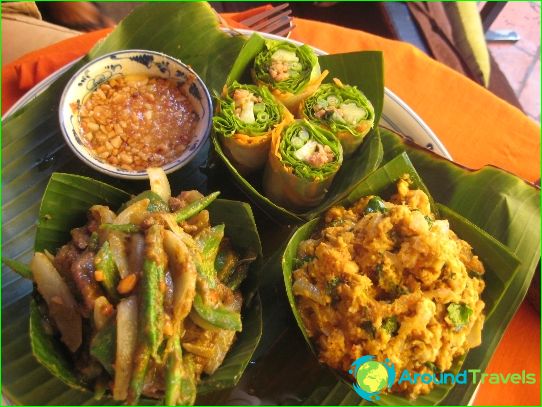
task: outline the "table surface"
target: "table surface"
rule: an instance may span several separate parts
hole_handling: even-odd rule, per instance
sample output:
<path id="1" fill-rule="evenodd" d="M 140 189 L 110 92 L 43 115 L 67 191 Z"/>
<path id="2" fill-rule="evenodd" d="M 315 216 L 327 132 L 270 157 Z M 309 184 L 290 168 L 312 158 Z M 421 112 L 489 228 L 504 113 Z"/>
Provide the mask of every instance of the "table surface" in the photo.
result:
<path id="1" fill-rule="evenodd" d="M 489 164 L 496 165 L 530 181 L 538 179 L 540 175 L 540 127 L 520 111 L 460 74 L 433 60 L 409 44 L 387 39 L 359 31 L 308 20 L 294 19 L 296 27 L 290 37 L 331 53 L 378 49 L 383 51 L 385 64 L 385 84 L 419 114 L 435 132 L 457 162 L 471 168 L 477 168 Z M 12 104 L 34 85 L 65 64 L 85 54 L 95 42 L 106 35 L 110 30 L 102 30 L 73 38 L 29 54 L 3 67 L 2 74 L 2 111 L 6 111 Z M 529 304 L 524 302 L 509 326 L 486 371 L 506 374 L 520 371 L 535 372 L 540 381 L 540 316 Z M 540 384 L 530 385 L 504 384 L 498 385 L 481 384 L 474 405 L 540 405 Z M 246 16 L 246 12 L 225 16 L 232 25 Z"/>

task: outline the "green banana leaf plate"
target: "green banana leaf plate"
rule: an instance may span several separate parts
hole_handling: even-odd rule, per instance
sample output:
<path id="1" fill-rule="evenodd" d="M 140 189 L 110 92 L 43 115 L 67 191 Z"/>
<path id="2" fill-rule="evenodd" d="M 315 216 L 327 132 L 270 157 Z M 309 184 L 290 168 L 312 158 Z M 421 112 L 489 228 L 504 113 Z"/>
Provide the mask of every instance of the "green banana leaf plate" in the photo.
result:
<path id="1" fill-rule="evenodd" d="M 78 67 L 90 59 L 118 49 L 139 48 L 161 51 L 178 58 L 192 66 L 212 90 L 220 91 L 249 36 L 219 30 L 216 16 L 207 3 L 160 3 L 139 7 L 80 61 L 56 74 L 25 97 L 2 123 L 2 164 L 3 204 L 2 257 L 28 263 L 33 251 L 40 204 L 52 172 L 73 173 L 99 180 L 128 193 L 135 193 L 148 188 L 145 182 L 128 182 L 106 177 L 81 164 L 65 145 L 57 121 L 57 108 L 64 85 Z M 438 205 L 440 213 L 451 220 L 458 213 L 458 225 L 469 225 L 457 233 L 474 233 L 473 241 L 483 236 L 471 223 L 502 243 L 520 263 L 513 273 L 506 260 L 511 256 L 496 257 L 490 268 L 496 272 L 490 299 L 494 310 L 484 329 L 483 346 L 472 350 L 464 359 L 462 367 L 485 369 L 504 331 L 524 297 L 540 256 L 540 195 L 538 189 L 510 174 L 492 167 L 470 171 L 411 143 L 384 128 L 375 130 L 372 141 L 377 147 L 380 165 L 386 164 L 405 152 L 436 202 L 449 208 L 450 212 Z M 361 403 L 359 396 L 332 372 L 318 364 L 296 322 L 286 295 L 280 263 L 284 246 L 295 229 L 291 224 L 276 222 L 255 206 L 254 214 L 267 263 L 258 275 L 263 317 L 263 334 L 255 353 L 250 357 L 252 345 L 239 349 L 245 361 L 250 360 L 239 383 L 231 390 L 224 389 L 226 381 L 239 379 L 228 366 L 224 375 L 214 378 L 201 393 L 210 391 L 196 401 L 201 404 L 289 404 L 356 405 Z M 4 266 L 2 272 L 2 389 L 4 397 L 14 404 L 78 405 L 108 403 L 94 400 L 91 393 L 69 388 L 38 363 L 32 353 L 28 332 L 32 285 Z M 197 189 L 204 193 L 220 190 L 223 198 L 241 201 L 245 195 L 238 189 L 239 181 L 227 176 L 227 164 L 212 150 L 210 141 L 186 168 L 168 176 L 174 191 Z M 380 123 L 449 158 L 445 148 L 413 112 L 388 90 L 383 89 Z M 467 404 L 474 394 L 475 385 L 467 384 L 436 391 L 415 402 L 388 398 L 387 403 L 427 404 Z M 325 59 L 329 71 L 356 71 L 356 66 L 346 65 L 347 57 L 336 56 Z M 332 201 L 342 200 L 365 186 L 356 179 Z M 281 220 L 299 223 L 303 218 L 296 214 Z M 255 296 L 251 310 L 258 310 L 258 300 Z M 84 207 L 92 202 L 70 202 Z M 260 326 L 256 323 L 250 327 L 257 333 Z M 317 212 L 303 219 L 316 218 Z M 364 179 L 371 171 L 360 174 Z M 498 246 L 487 244 L 487 250 Z M 118 191 L 119 199 L 126 193 Z M 233 234 L 244 235 L 240 229 Z"/>

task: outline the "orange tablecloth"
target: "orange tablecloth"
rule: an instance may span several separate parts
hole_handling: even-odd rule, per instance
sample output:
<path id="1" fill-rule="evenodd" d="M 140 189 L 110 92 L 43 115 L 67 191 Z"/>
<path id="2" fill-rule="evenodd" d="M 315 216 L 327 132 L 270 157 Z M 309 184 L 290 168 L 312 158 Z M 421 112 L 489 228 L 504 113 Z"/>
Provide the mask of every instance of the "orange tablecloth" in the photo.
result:
<path id="1" fill-rule="evenodd" d="M 409 44 L 386 39 L 366 33 L 323 23 L 300 19 L 294 19 L 296 27 L 291 37 L 331 53 L 365 50 L 383 50 L 385 63 L 385 84 L 417 112 L 435 132 L 457 162 L 475 169 L 486 164 L 494 164 L 530 181 L 540 178 L 540 127 L 520 111 L 458 73 L 431 59 Z M 502 385 L 483 384 L 475 401 L 475 405 L 540 405 L 540 318 L 532 307 L 524 303 L 514 318 L 489 365 L 487 372 L 508 373 L 520 372 L 524 369 L 537 374 L 537 385 Z M 35 84 L 60 67 L 87 52 L 96 42 L 110 31 L 102 30 L 73 38 L 29 54 L 2 68 L 2 111 L 6 111 L 13 103 Z M 228 20 L 235 26 L 240 19 L 238 15 L 227 15 Z"/>

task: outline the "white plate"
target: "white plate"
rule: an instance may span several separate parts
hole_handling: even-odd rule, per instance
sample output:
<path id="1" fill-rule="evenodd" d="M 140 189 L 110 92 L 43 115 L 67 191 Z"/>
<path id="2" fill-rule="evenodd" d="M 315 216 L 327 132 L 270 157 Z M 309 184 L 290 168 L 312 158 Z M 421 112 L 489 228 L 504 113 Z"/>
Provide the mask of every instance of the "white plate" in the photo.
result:
<path id="1" fill-rule="evenodd" d="M 403 101 L 389 89 L 385 87 L 384 98 L 384 105 L 380 125 L 387 127 L 396 132 L 406 136 L 417 144 L 429 149 L 442 156 L 451 160 L 451 156 L 442 143 L 435 134 L 423 120 Z M 74 64 L 81 59 L 77 59 L 61 68 L 37 84 L 31 89 L 10 108 L 4 115 L 2 119 L 4 120 L 25 105 L 31 100 L 48 88 L 51 84 Z M 285 40 L 297 45 L 303 45 L 300 42 L 266 33 L 259 33 L 263 36 L 270 39 Z M 255 31 L 240 29 L 236 30 L 227 29 L 233 36 L 238 34 L 251 35 Z M 327 53 L 317 48 L 312 47 L 318 55 L 326 55 Z"/>

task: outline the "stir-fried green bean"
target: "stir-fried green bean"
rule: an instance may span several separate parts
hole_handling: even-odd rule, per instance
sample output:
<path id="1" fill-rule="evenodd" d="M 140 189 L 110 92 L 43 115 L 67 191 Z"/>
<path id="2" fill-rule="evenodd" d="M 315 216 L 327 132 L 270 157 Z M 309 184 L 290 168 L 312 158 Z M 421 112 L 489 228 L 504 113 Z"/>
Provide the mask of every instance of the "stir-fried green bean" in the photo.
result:
<path id="1" fill-rule="evenodd" d="M 209 288 L 214 288 L 217 284 L 217 280 L 215 266 L 215 260 L 219 249 L 220 243 L 224 235 L 224 225 L 218 225 L 200 233 L 197 238 L 197 244 L 199 248 L 199 252 L 196 258 L 196 267 L 198 274 L 206 283 Z"/>
<path id="2" fill-rule="evenodd" d="M 242 331 L 242 326 L 240 313 L 229 310 L 222 306 L 214 306 L 205 303 L 200 294 L 196 294 L 193 305 L 195 312 L 203 319 L 215 327 L 229 330 Z"/>
<path id="3" fill-rule="evenodd" d="M 117 290 L 117 286 L 120 280 L 119 273 L 111 252 L 110 246 L 108 241 L 105 241 L 101 248 L 99 250 L 95 258 L 95 265 L 96 273 L 100 272 L 101 274 L 100 282 L 104 289 L 105 289 L 109 299 L 115 302 L 119 299 Z"/>
<path id="4" fill-rule="evenodd" d="M 208 206 L 219 196 L 220 192 L 218 191 L 206 196 L 189 204 L 175 213 L 176 221 L 179 222 L 183 221 L 199 213 Z"/>
<path id="5" fill-rule="evenodd" d="M 181 394 L 177 404 L 180 405 L 193 405 L 195 401 L 196 397 L 196 379 L 195 364 L 192 355 L 186 355 L 183 359 L 183 364 L 181 382 Z"/>
<path id="6" fill-rule="evenodd" d="M 147 231 L 145 260 L 139 290 L 139 316 L 140 324 L 138 340 L 132 376 L 129 389 L 127 402 L 135 405 L 141 393 L 150 357 L 158 358 L 158 350 L 163 338 L 163 301 L 164 297 L 162 287 L 165 283 L 165 276 L 164 271 L 166 263 L 166 259 L 163 248 L 163 227 L 159 225 L 153 225 Z"/>
<path id="7" fill-rule="evenodd" d="M 183 373 L 182 352 L 180 341 L 178 335 L 174 335 L 175 339 L 173 342 L 173 348 L 167 357 L 166 376 L 165 384 L 166 384 L 164 404 L 171 406 L 177 405 L 181 392 L 181 385 Z"/>
<path id="8" fill-rule="evenodd" d="M 112 375 L 114 375 L 113 365 L 115 360 L 116 348 L 116 322 L 115 318 L 110 318 L 108 322 L 99 330 L 93 338 L 90 344 L 90 354 L 97 359 L 106 370 Z"/>
<path id="9" fill-rule="evenodd" d="M 100 229 L 111 230 L 127 233 L 136 233 L 140 230 L 139 226 L 136 225 L 132 223 L 122 224 L 117 224 L 105 223 L 100 226 Z"/>

